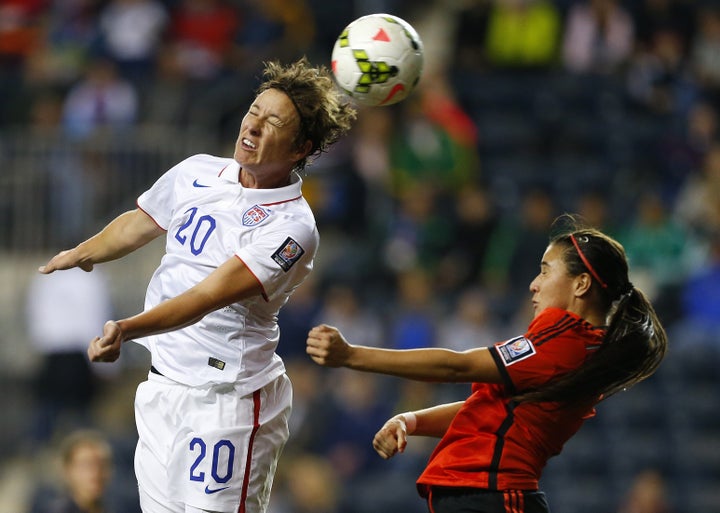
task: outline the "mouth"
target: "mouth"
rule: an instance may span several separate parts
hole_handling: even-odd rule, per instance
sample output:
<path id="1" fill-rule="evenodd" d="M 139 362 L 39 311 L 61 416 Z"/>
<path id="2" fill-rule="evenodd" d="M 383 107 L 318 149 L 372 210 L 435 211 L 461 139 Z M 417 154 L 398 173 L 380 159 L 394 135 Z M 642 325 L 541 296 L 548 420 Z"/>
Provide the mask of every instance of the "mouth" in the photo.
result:
<path id="1" fill-rule="evenodd" d="M 257 145 L 253 142 L 247 138 L 242 138 L 241 141 L 243 148 L 251 150 L 255 150 L 257 149 Z"/>

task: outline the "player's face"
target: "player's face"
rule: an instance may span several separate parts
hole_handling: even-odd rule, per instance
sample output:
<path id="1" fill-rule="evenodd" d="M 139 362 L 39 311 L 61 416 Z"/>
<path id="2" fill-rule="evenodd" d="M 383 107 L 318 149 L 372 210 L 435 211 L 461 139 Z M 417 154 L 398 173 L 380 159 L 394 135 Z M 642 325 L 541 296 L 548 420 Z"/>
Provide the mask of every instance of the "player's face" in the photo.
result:
<path id="1" fill-rule="evenodd" d="M 562 258 L 563 247 L 550 244 L 546 250 L 541 261 L 539 273 L 530 285 L 534 315 L 536 316 L 548 307 L 554 307 L 568 310 L 574 298 L 574 288 L 575 278 L 568 273 L 566 265 Z"/>
<path id="2" fill-rule="evenodd" d="M 256 97 L 242 121 L 235 147 L 234 157 L 244 170 L 252 174 L 258 183 L 266 182 L 281 175 L 287 176 L 297 162 L 307 154 L 293 144 L 300 127 L 300 118 L 290 98 L 282 91 L 275 89 L 268 89 Z"/>

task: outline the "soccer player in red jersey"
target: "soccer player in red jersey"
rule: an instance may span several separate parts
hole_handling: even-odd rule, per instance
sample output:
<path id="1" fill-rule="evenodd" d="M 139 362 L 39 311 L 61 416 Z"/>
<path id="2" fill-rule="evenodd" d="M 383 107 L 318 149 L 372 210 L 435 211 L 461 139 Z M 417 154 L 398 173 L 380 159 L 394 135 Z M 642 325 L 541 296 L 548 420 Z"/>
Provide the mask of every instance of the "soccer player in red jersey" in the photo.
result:
<path id="1" fill-rule="evenodd" d="M 326 325 L 314 327 L 308 335 L 307 352 L 318 365 L 348 368 L 419 380 L 442 382 L 472 382 L 472 394 L 464 401 L 399 414 L 388 420 L 372 440 L 375 450 L 385 459 L 405 450 L 408 435 L 439 437 L 439 442 L 417 484 L 419 493 L 427 499 L 430 512 L 475 511 L 487 513 L 548 513 L 546 498 L 537 485 L 548 458 L 557 455 L 586 419 L 594 415 L 594 406 L 601 400 L 650 376 L 658 367 L 666 351 L 667 339 L 663 328 L 646 296 L 629 282 L 627 258 L 621 244 L 596 229 L 582 227 L 569 215 L 570 224 L 560 233 L 552 237 L 540 264 L 540 272 L 530 285 L 534 317 L 524 334 L 490 346 L 459 352 L 439 348 L 398 350 L 359 346 L 348 343 L 337 329 Z"/>

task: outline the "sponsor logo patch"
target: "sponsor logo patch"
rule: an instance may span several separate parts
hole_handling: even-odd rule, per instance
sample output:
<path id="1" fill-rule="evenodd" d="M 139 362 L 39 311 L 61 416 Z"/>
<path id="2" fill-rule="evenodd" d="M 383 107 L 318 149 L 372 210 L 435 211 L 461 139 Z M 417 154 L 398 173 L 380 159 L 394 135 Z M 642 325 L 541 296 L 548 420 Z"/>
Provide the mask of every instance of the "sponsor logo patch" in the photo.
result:
<path id="1" fill-rule="evenodd" d="M 531 341 L 524 337 L 520 336 L 509 340 L 496 346 L 500 355 L 507 367 L 512 364 L 536 354 L 535 348 Z"/>
<path id="2" fill-rule="evenodd" d="M 254 205 L 243 214 L 242 219 L 242 224 L 245 226 L 254 226 L 259 224 L 269 217 L 269 212 L 258 205 Z"/>
<path id="3" fill-rule="evenodd" d="M 202 188 L 211 187 L 208 185 L 202 184 L 196 179 L 195 178 L 192 185 L 197 188 Z"/>
<path id="4" fill-rule="evenodd" d="M 305 251 L 299 244 L 290 237 L 288 237 L 283 243 L 272 255 L 273 260 L 286 272 L 301 258 Z"/>
<path id="5" fill-rule="evenodd" d="M 213 357 L 209 357 L 208 361 L 208 365 L 215 368 L 220 370 L 224 370 L 226 363 L 223 361 Z"/>

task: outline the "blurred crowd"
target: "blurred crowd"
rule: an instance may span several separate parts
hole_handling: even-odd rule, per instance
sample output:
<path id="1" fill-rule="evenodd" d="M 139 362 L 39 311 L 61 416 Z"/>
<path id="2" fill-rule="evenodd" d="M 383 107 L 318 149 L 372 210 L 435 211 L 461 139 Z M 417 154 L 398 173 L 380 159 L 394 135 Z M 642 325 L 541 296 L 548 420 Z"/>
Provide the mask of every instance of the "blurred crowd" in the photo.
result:
<path id="1" fill-rule="evenodd" d="M 633 282 L 651 296 L 670 334 L 671 352 L 714 347 L 720 315 L 720 4 L 702 0 L 368 0 L 354 3 L 323 0 L 0 0 L 0 137 L 22 125 L 58 132 L 75 141 L 103 133 L 117 135 L 145 127 L 195 127 L 225 148 L 231 147 L 263 61 L 308 56 L 312 62 L 327 62 L 336 36 L 349 21 L 368 12 L 390 12 L 411 21 L 426 44 L 426 69 L 417 91 L 407 101 L 392 107 L 362 109 L 352 134 L 307 171 L 305 193 L 316 213 L 322 241 L 315 274 L 298 290 L 281 314 L 281 348 L 296 390 L 290 441 L 279 467 L 272 513 L 340 513 L 425 511 L 412 486 L 433 441 L 413 441 L 406 454 L 387 463 L 374 455 L 369 441 L 385 419 L 395 412 L 465 397 L 468 387 L 411 383 L 338 370 L 317 369 L 304 355 L 305 333 L 318 322 L 336 325 L 354 343 L 401 348 L 438 346 L 460 350 L 493 343 L 522 330 L 529 317 L 528 292 L 555 216 L 570 210 L 623 242 L 629 257 Z M 114 388 L 125 373 L 88 373 L 77 357 L 89 339 L 83 325 L 53 347 L 38 350 L 49 357 L 39 376 L 57 381 L 37 383 L 38 409 L 28 435 L 38 447 L 50 446 L 71 427 L 95 427 L 96 389 Z M 132 513 L 132 456 L 132 417 L 107 435 L 115 443 L 116 469 L 130 489 L 101 511 Z M 109 294 L 103 283 L 79 285 L 61 291 L 62 298 L 79 289 L 104 300 Z M 30 290 L 28 311 L 42 311 L 43 290 L 38 286 Z M 91 318 L 101 327 L 111 306 L 96 300 Z M 29 336 L 41 342 L 53 338 L 32 318 Z M 622 513 L 669 513 L 666 505 L 649 509 L 628 505 Z M 42 513 L 49 492 L 42 488 L 34 498 L 32 513 Z M 657 488 L 660 478 L 650 470 L 647 481 Z M 89 234 L 67 234 L 74 242 Z M 57 319 L 75 317 L 59 311 Z M 75 390 L 84 390 L 82 405 Z"/>

